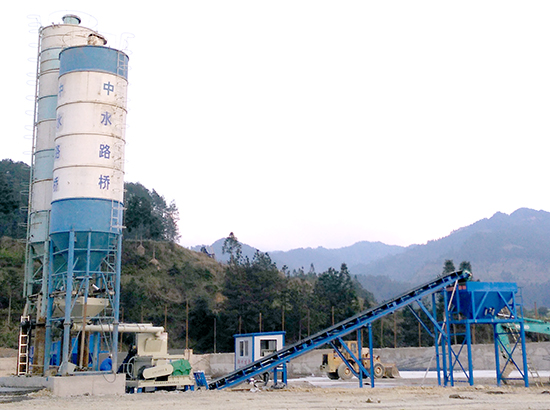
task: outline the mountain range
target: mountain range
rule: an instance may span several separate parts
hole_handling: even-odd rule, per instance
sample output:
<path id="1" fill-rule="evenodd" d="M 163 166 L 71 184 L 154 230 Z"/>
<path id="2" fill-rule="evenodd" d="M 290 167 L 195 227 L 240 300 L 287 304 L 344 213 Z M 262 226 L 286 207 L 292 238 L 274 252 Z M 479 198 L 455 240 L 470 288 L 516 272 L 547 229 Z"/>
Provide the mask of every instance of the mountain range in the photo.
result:
<path id="1" fill-rule="evenodd" d="M 294 249 L 286 252 L 278 251 L 268 253 L 280 269 L 285 266 L 291 271 L 298 270 L 322 272 L 331 267 L 338 269 L 342 263 L 346 263 L 349 269 L 367 290 L 371 291 L 379 301 L 395 296 L 411 287 L 432 279 L 442 272 L 444 262 L 448 259 L 453 260 L 457 268 L 462 261 L 470 262 L 475 280 L 502 282 L 516 282 L 520 287 L 523 301 L 526 306 L 550 306 L 550 212 L 521 208 L 509 215 L 500 212 L 455 231 L 441 239 L 429 241 L 425 244 L 403 247 L 364 241 L 350 246 L 337 249 L 316 248 Z M 209 248 L 221 262 L 228 257 L 221 252 L 224 239 L 219 239 Z M 243 244 L 243 255 L 253 257 L 256 248 Z"/>
<path id="2" fill-rule="evenodd" d="M 404 247 L 392 245 L 387 245 L 380 242 L 374 242 L 362 241 L 347 247 L 335 249 L 328 249 L 323 247 L 294 249 L 287 251 L 278 251 L 268 252 L 269 255 L 281 270 L 285 265 L 290 272 L 302 270 L 307 273 L 312 270 L 319 272 L 325 271 L 331 267 L 337 269 L 345 262 L 348 266 L 352 264 L 358 266 L 370 263 L 388 256 L 395 255 L 404 251 Z M 229 258 L 228 254 L 223 254 L 222 250 L 225 237 L 213 243 L 212 245 L 206 248 L 210 253 L 214 253 L 217 260 L 223 262 L 227 262 Z M 252 258 L 257 249 L 247 244 L 242 244 L 242 251 L 244 257 Z M 202 246 L 195 246 L 191 249 L 199 252 Z"/>

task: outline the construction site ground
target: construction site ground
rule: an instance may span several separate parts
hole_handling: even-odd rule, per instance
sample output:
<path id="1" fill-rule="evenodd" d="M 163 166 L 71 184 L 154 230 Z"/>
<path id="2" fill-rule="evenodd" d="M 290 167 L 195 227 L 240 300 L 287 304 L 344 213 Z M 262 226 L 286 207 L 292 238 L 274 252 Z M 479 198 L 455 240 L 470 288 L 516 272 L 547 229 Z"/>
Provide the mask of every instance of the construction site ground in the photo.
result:
<path id="1" fill-rule="evenodd" d="M 0 401 L 3 409 L 18 409 L 23 406 L 33 409 L 49 409 L 102 410 L 109 408 L 140 410 L 149 410 L 153 408 L 199 408 L 208 410 L 277 409 L 329 409 L 333 410 L 356 409 L 436 409 L 440 410 L 455 409 L 550 409 L 550 386 L 548 382 L 548 372 L 541 373 L 541 384 L 526 388 L 520 383 L 497 387 L 492 372 L 476 372 L 476 382 L 474 387 L 458 380 L 455 387 L 439 387 L 433 373 L 429 374 L 425 377 L 425 372 L 402 372 L 402 378 L 376 380 L 376 388 L 366 385 L 362 389 L 358 387 L 358 380 L 354 378 L 349 381 L 333 381 L 320 377 L 309 377 L 289 380 L 287 388 L 281 390 L 247 384 L 243 384 L 231 390 L 212 391 L 202 390 L 191 392 L 168 392 L 160 391 L 152 393 L 130 394 L 119 396 L 89 396 L 55 397 L 45 390 L 30 392 L 16 392 L 0 391 Z"/>

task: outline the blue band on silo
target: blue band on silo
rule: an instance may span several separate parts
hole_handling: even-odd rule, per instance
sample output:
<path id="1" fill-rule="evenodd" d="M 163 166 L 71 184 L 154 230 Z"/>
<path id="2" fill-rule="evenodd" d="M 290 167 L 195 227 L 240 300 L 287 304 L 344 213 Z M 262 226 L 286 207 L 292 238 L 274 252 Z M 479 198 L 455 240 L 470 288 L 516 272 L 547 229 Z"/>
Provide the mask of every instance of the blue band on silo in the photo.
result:
<path id="1" fill-rule="evenodd" d="M 40 97 L 38 100 L 38 110 L 37 121 L 39 122 L 45 120 L 52 120 L 56 119 L 56 115 L 58 95 L 50 95 L 48 96 Z"/>
<path id="2" fill-rule="evenodd" d="M 48 179 L 52 179 L 53 170 L 54 164 L 54 149 L 35 151 L 34 161 L 33 176 L 33 181 L 43 180 Z"/>
<path id="3" fill-rule="evenodd" d="M 77 231 L 87 231 L 102 232 L 121 233 L 121 227 L 111 225 L 122 225 L 122 213 L 123 205 L 117 201 L 87 198 L 72 198 L 52 202 L 50 226 L 50 232 L 55 233 L 68 232 L 72 230 Z"/>
<path id="4" fill-rule="evenodd" d="M 121 76 L 126 79 L 128 75 L 128 56 L 123 52 L 103 46 L 93 46 L 81 46 L 69 47 L 63 50 L 60 54 L 60 76 L 67 73 L 77 71 L 93 71 L 106 72 Z"/>

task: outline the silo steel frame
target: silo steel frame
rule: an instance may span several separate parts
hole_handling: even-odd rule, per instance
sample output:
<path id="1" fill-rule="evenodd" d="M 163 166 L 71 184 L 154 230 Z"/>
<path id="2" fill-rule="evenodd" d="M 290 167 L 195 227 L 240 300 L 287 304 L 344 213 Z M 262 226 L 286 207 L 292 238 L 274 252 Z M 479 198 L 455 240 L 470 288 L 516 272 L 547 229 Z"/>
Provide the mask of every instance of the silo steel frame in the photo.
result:
<path id="1" fill-rule="evenodd" d="M 44 370 L 42 366 L 43 359 L 47 300 L 47 283 L 49 267 L 50 244 L 49 237 L 53 164 L 53 138 L 55 134 L 55 113 L 57 102 L 57 80 L 59 69 L 59 53 L 66 47 L 88 44 L 91 36 L 102 37 L 92 29 L 80 26 L 80 18 L 73 15 L 64 15 L 62 24 L 54 24 L 38 29 L 38 44 L 33 124 L 31 169 L 29 191 L 25 273 L 23 296 L 27 299 L 23 315 L 29 323 L 24 325 L 29 329 L 35 329 L 31 341 L 35 359 L 31 369 L 25 366 L 24 373 L 42 374 Z M 20 370 L 18 365 L 18 375 Z"/>

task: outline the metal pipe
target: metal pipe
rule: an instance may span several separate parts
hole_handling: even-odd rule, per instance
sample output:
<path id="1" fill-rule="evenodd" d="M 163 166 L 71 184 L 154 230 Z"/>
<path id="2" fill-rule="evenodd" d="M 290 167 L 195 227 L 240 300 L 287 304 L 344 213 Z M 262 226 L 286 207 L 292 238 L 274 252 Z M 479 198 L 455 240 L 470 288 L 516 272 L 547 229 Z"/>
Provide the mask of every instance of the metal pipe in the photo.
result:
<path id="1" fill-rule="evenodd" d="M 74 258 L 75 238 L 75 234 L 72 229 L 69 233 L 69 243 L 66 279 L 65 289 L 66 287 L 65 302 L 65 312 L 63 325 L 64 331 L 63 330 L 62 362 L 61 364 L 63 375 L 68 375 L 68 363 L 70 362 L 71 344 L 70 328 L 71 322 L 72 296 L 74 273 Z"/>
<path id="2" fill-rule="evenodd" d="M 120 321 L 120 292 L 121 270 L 122 248 L 122 234 L 118 234 L 117 248 L 115 278 L 115 296 L 114 294 L 115 301 L 114 306 L 116 307 L 114 312 L 113 333 L 113 355 L 112 359 L 115 366 L 118 362 L 118 343 L 119 333 L 121 333 L 119 319 Z M 163 327 L 159 334 L 165 329 Z M 116 366 L 112 369 L 116 371 Z"/>
<path id="3" fill-rule="evenodd" d="M 145 324 L 120 323 L 118 326 L 118 333 L 149 333 L 154 334 L 158 336 L 165 331 L 165 328 L 161 326 L 154 326 L 151 324 Z M 115 326 L 112 324 L 86 324 L 85 327 L 86 332 L 114 332 Z M 73 323 L 73 330 L 77 331 L 81 331 L 83 327 L 82 323 Z"/>

